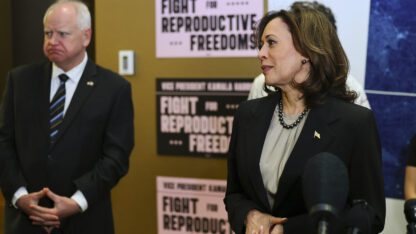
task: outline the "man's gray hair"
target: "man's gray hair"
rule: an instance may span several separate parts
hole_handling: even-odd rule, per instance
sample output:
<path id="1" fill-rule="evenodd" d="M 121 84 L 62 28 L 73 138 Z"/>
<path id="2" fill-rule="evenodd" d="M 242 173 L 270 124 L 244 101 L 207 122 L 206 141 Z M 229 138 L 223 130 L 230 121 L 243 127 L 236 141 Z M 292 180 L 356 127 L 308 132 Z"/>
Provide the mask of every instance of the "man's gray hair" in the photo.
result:
<path id="1" fill-rule="evenodd" d="M 88 8 L 85 3 L 82 2 L 77 0 L 58 0 L 48 8 L 45 14 L 43 19 L 43 23 L 47 22 L 46 21 L 46 18 L 49 14 L 55 7 L 59 5 L 68 3 L 74 6 L 77 16 L 77 20 L 79 29 L 83 30 L 86 29 L 91 28 L 91 15 Z"/>

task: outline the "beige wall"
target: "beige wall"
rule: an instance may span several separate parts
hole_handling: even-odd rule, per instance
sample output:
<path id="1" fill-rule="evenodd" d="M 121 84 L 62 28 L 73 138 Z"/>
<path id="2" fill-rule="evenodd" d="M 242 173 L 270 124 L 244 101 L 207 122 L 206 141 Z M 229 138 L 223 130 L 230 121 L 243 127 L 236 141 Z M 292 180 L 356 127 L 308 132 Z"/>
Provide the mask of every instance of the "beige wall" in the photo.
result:
<path id="1" fill-rule="evenodd" d="M 96 24 L 96 59 L 98 63 L 115 71 L 118 70 L 117 50 L 130 49 L 136 51 L 136 75 L 126 78 L 132 83 L 135 112 L 135 147 L 131 157 L 129 174 L 125 177 L 113 191 L 113 201 L 117 234 L 140 233 L 157 233 L 156 212 L 156 190 L 155 179 L 157 175 L 184 177 L 226 179 L 226 159 L 211 159 L 165 156 L 159 156 L 156 152 L 156 104 L 155 77 L 201 78 L 214 77 L 222 78 L 255 77 L 260 71 L 258 62 L 256 58 L 184 59 L 155 59 L 155 1 L 120 0 L 120 1 L 101 0 L 95 2 Z"/>

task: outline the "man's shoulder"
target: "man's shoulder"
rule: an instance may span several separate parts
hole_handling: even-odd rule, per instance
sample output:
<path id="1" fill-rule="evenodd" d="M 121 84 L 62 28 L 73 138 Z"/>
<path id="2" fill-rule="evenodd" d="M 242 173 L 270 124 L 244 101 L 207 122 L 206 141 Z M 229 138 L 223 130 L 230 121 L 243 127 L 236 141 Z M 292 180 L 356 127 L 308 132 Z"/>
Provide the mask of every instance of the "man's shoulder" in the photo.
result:
<path id="1" fill-rule="evenodd" d="M 8 74 L 7 80 L 9 80 L 6 82 L 12 82 L 16 87 L 21 85 L 24 86 L 31 86 L 38 82 L 45 77 L 50 73 L 51 64 L 47 61 L 42 61 L 44 62 L 38 62 L 29 64 L 21 65 L 10 70 Z"/>
<path id="2" fill-rule="evenodd" d="M 42 61 L 42 62 L 31 63 L 29 64 L 21 65 L 12 69 L 10 72 L 12 74 L 18 76 L 24 76 L 29 75 L 34 76 L 32 75 L 37 73 L 35 72 L 40 72 L 44 71 L 47 67 L 47 66 L 51 66 L 46 61 Z"/>
<path id="3" fill-rule="evenodd" d="M 95 64 L 97 72 L 98 77 L 102 77 L 104 81 L 110 83 L 114 85 L 126 85 L 130 83 L 125 79 L 125 78 L 111 70 L 100 65 L 96 64 Z"/>

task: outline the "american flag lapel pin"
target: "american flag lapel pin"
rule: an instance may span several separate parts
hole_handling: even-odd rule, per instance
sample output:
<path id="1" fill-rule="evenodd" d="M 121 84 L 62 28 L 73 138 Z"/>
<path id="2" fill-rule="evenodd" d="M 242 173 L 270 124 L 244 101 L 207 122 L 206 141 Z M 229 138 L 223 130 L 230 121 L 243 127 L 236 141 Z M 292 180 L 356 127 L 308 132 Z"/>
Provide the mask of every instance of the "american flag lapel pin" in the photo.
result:
<path id="1" fill-rule="evenodd" d="M 87 81 L 86 85 L 87 84 L 89 86 L 94 86 L 94 82 L 92 81 Z"/>
<path id="2" fill-rule="evenodd" d="M 314 138 L 316 139 L 320 139 L 320 133 L 318 133 L 315 129 L 314 134 Z"/>

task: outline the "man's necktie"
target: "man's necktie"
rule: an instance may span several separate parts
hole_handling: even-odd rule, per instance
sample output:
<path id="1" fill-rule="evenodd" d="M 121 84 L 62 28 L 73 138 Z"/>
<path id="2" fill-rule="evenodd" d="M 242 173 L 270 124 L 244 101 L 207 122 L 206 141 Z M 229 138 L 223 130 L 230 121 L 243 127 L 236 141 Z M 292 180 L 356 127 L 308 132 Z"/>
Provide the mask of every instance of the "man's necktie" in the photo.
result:
<path id="1" fill-rule="evenodd" d="M 50 144 L 54 143 L 58 135 L 59 127 L 63 120 L 64 115 L 65 97 L 66 92 L 65 89 L 65 83 L 68 79 L 69 77 L 65 74 L 61 74 L 60 76 L 59 74 L 60 84 L 50 104 L 49 109 L 49 114 L 50 118 L 49 123 L 50 129 L 49 134 L 50 132 Z"/>

